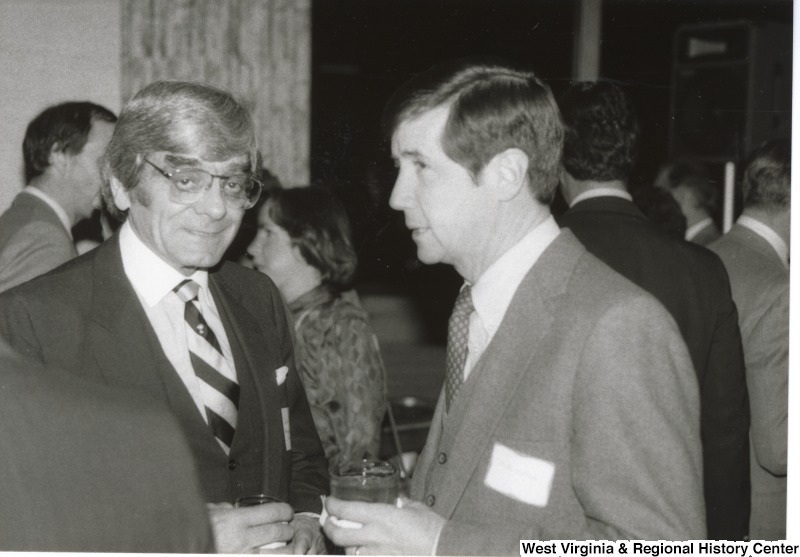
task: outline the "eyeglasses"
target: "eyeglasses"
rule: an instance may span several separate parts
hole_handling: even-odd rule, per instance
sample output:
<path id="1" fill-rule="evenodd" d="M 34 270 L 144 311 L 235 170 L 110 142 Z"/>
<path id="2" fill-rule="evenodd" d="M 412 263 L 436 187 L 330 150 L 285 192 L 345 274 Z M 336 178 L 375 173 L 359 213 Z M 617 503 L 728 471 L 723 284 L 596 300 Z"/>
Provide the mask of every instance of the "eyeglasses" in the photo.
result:
<path id="1" fill-rule="evenodd" d="M 250 174 L 239 174 L 228 176 L 216 175 L 199 168 L 179 169 L 168 172 L 145 158 L 143 160 L 171 182 L 170 199 L 176 203 L 189 205 L 198 201 L 206 190 L 212 186 L 214 178 L 220 178 L 220 189 L 227 205 L 233 208 L 245 210 L 254 206 L 261 194 L 262 184 Z"/>

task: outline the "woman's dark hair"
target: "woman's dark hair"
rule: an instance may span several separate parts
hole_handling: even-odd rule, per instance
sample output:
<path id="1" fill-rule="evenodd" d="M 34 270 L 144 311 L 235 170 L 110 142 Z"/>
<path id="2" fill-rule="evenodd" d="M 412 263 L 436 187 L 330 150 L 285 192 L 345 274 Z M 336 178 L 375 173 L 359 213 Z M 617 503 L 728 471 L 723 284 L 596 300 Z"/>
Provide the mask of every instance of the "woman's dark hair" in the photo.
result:
<path id="1" fill-rule="evenodd" d="M 321 272 L 323 284 L 342 291 L 353 281 L 357 265 L 357 257 L 352 244 L 350 226 L 346 211 L 330 190 L 320 186 L 310 186 L 293 188 L 277 188 L 268 192 L 265 205 L 269 218 L 277 225 L 285 230 L 307 263 Z"/>

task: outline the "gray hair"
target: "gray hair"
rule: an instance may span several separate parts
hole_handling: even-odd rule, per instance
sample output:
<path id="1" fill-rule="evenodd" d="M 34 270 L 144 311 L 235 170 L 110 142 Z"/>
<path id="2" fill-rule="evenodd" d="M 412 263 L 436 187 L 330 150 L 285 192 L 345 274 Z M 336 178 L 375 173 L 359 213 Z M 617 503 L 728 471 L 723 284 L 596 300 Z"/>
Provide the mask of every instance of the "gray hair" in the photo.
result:
<path id="1" fill-rule="evenodd" d="M 127 191 L 138 185 L 143 160 L 149 153 L 160 151 L 197 156 L 210 161 L 223 161 L 241 155 L 249 155 L 250 169 L 254 174 L 259 165 L 257 143 L 250 112 L 228 92 L 206 84 L 176 81 L 159 81 L 146 86 L 131 99 L 123 109 L 104 158 L 102 195 L 108 209 L 114 216 L 122 217 L 123 213 L 116 208 L 109 183 L 113 175 Z"/>

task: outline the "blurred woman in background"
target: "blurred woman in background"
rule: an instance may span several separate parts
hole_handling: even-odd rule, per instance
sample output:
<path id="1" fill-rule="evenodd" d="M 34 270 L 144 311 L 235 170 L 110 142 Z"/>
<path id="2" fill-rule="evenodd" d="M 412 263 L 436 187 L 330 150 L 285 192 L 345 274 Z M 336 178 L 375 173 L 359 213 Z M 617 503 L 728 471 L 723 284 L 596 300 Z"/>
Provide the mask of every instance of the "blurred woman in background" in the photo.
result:
<path id="1" fill-rule="evenodd" d="M 378 458 L 381 424 L 386 405 L 386 379 L 377 341 L 355 291 L 350 288 L 357 266 L 357 257 L 350 238 L 350 227 L 345 210 L 328 189 L 316 186 L 271 190 L 258 215 L 258 231 L 248 250 L 256 269 L 266 274 L 276 283 L 293 315 L 296 334 L 296 364 L 308 396 L 316 426 L 327 456 L 331 462 L 357 461 L 367 456 Z"/>

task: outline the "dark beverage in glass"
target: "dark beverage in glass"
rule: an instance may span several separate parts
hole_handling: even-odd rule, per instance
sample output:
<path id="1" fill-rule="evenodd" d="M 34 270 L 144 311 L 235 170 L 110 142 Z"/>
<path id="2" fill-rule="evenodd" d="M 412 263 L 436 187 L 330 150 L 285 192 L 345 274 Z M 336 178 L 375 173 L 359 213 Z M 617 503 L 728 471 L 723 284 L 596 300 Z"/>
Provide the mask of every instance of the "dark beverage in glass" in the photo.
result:
<path id="1" fill-rule="evenodd" d="M 364 460 L 357 462 L 333 463 L 330 468 L 330 483 L 332 496 L 343 500 L 373 502 L 395 504 L 399 493 L 399 470 L 391 462 L 374 460 Z"/>

